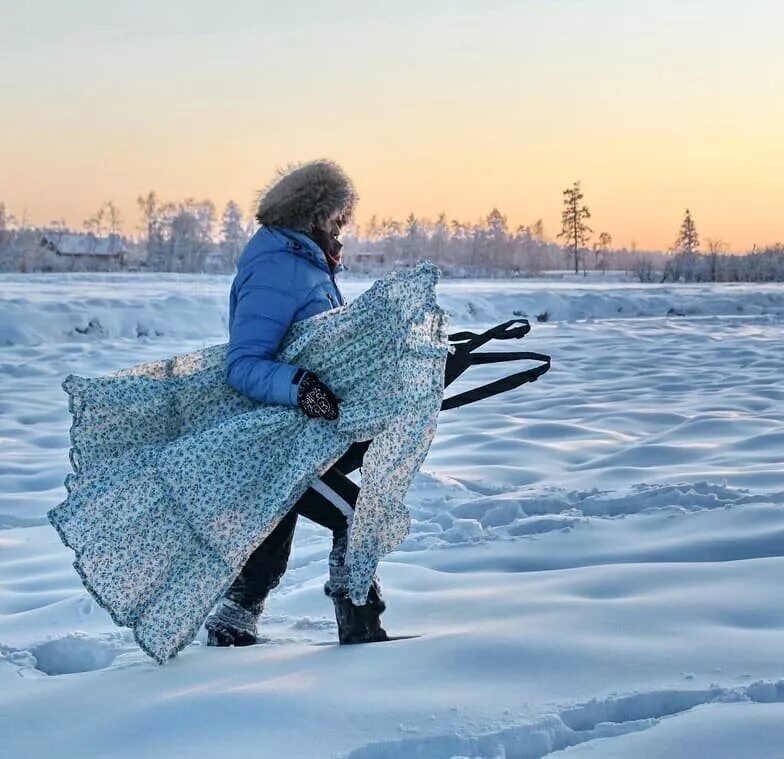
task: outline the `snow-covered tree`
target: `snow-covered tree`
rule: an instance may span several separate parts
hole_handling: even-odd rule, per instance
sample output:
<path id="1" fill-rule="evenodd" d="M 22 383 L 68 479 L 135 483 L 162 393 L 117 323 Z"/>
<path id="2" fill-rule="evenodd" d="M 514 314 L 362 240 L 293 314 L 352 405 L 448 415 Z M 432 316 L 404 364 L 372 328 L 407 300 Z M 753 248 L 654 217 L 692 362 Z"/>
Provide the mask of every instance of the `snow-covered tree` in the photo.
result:
<path id="1" fill-rule="evenodd" d="M 599 236 L 598 241 L 594 243 L 595 269 L 600 270 L 605 274 L 609 265 L 609 253 L 612 242 L 612 236 L 606 232 L 602 232 Z"/>
<path id="2" fill-rule="evenodd" d="M 0 200 L 0 270 L 7 271 L 17 268 L 15 261 L 16 257 L 12 248 L 13 230 L 12 232 L 13 219 L 6 209 L 5 203 Z"/>
<path id="3" fill-rule="evenodd" d="M 449 227 L 445 213 L 441 212 L 437 218 L 433 228 L 431 239 L 431 246 L 434 257 L 437 260 L 443 258 L 449 238 Z"/>
<path id="4" fill-rule="evenodd" d="M 381 230 L 377 216 L 373 214 L 367 223 L 365 231 L 365 238 L 375 243 L 379 238 L 380 240 Z"/>
<path id="5" fill-rule="evenodd" d="M 226 262 L 232 269 L 236 264 L 237 260 L 248 239 L 242 212 L 239 205 L 235 202 L 230 200 L 224 209 L 221 219 L 221 246 L 226 258 Z"/>
<path id="6" fill-rule="evenodd" d="M 507 219 L 497 208 L 493 208 L 486 218 L 485 222 L 490 236 L 493 240 L 500 241 L 506 240 L 508 232 Z"/>
<path id="7" fill-rule="evenodd" d="M 413 266 L 416 262 L 417 251 L 421 251 L 424 238 L 420 223 L 416 216 L 411 212 L 404 222 L 404 228 L 403 249 L 404 257 L 409 266 Z"/>
<path id="8" fill-rule="evenodd" d="M 727 251 L 727 245 L 721 239 L 708 237 L 707 241 L 710 273 L 708 278 L 712 281 L 719 281 L 720 277 L 719 266 L 720 257 Z"/>
<path id="9" fill-rule="evenodd" d="M 161 205 L 158 210 L 160 222 L 162 245 L 162 261 L 164 270 L 184 272 L 202 271 L 206 257 L 214 245 L 212 237 L 215 220 L 215 206 L 210 200 L 196 201 L 191 197 L 178 203 L 167 202 Z"/>

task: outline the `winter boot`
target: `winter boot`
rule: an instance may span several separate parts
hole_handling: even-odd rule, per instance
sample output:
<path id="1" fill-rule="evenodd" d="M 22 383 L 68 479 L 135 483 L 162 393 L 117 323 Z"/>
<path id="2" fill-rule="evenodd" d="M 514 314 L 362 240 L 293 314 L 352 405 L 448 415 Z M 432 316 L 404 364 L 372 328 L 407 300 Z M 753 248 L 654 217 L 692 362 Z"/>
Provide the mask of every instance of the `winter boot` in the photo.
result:
<path id="1" fill-rule="evenodd" d="M 349 572 L 345 562 L 349 537 L 347 530 L 333 533 L 333 546 L 329 556 L 329 579 L 324 586 L 324 593 L 333 600 L 338 628 L 339 640 L 341 644 L 363 643 L 383 641 L 388 639 L 385 631 L 381 626 L 379 617 L 386 607 L 381 595 L 381 590 L 379 580 L 374 577 L 365 605 L 358 606 L 353 604 L 347 594 Z"/>
<path id="2" fill-rule="evenodd" d="M 281 521 L 270 536 L 252 553 L 245 565 L 226 592 L 213 614 L 208 617 L 205 624 L 208 634 L 207 645 L 212 646 L 245 646 L 257 643 L 257 623 L 264 609 L 268 595 L 280 582 L 286 568 L 297 518 L 296 512 L 292 510 Z"/>
<path id="3" fill-rule="evenodd" d="M 329 582 L 325 587 L 325 591 L 333 600 L 338 628 L 339 643 L 344 644 L 350 644 L 386 641 L 388 637 L 380 622 L 380 617 L 386 606 L 381 596 L 379 582 L 374 579 L 366 604 L 357 606 L 352 603 L 345 591 L 333 591 L 329 586 Z"/>
<path id="4" fill-rule="evenodd" d="M 225 597 L 220 602 L 215 612 L 209 616 L 205 622 L 205 627 L 208 634 L 207 645 L 220 647 L 253 645 L 258 642 L 256 631 L 256 626 L 263 607 L 252 610 L 247 609 L 235 601 Z"/>

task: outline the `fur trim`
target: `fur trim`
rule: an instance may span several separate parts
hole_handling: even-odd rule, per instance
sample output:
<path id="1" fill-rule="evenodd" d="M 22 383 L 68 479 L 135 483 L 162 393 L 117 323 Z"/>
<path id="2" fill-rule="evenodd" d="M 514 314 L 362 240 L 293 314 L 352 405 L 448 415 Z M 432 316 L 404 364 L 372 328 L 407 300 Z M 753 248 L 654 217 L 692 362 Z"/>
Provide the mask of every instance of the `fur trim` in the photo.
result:
<path id="1" fill-rule="evenodd" d="M 309 233 L 313 227 L 322 224 L 333 212 L 340 211 L 346 221 L 350 217 L 358 198 L 352 181 L 339 165 L 329 160 L 323 159 L 300 164 L 290 165 L 285 169 L 278 171 L 278 176 L 260 193 L 255 219 L 262 225 L 279 226 Z"/>

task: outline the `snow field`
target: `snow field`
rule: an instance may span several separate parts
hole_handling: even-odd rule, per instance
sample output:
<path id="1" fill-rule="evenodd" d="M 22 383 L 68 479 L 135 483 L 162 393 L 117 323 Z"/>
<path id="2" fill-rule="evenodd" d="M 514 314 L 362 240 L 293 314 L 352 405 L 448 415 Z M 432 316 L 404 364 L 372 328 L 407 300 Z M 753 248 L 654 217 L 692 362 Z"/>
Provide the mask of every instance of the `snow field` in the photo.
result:
<path id="1" fill-rule="evenodd" d="M 784 613 L 784 389 L 784 286 L 669 287 L 544 281 L 444 282 L 439 296 L 458 329 L 478 330 L 525 312 L 535 326 L 520 348 L 552 354 L 553 369 L 533 385 L 442 415 L 433 448 L 410 494 L 412 533 L 379 569 L 389 609 L 383 620 L 390 633 L 424 632 L 423 638 L 361 647 L 315 646 L 337 638 L 330 605 L 321 592 L 329 543 L 326 531 L 301 519 L 288 574 L 271 599 L 261 627 L 269 642 L 249 649 L 208 650 L 201 639 L 164 667 L 153 664 L 86 594 L 70 564 L 72 556 L 45 521 L 45 511 L 64 497 L 69 418 L 60 382 L 67 373 L 93 375 L 225 340 L 226 277 L 60 276 L 0 278 L 0 734 L 12 757 L 40 756 L 55 750 L 67 756 L 213 756 L 230 748 L 234 756 L 351 757 L 441 757 L 648 756 L 775 757 L 782 737 Z M 499 365 L 472 369 L 447 395 L 514 370 Z M 368 282 L 348 281 L 346 293 L 354 297 Z"/>

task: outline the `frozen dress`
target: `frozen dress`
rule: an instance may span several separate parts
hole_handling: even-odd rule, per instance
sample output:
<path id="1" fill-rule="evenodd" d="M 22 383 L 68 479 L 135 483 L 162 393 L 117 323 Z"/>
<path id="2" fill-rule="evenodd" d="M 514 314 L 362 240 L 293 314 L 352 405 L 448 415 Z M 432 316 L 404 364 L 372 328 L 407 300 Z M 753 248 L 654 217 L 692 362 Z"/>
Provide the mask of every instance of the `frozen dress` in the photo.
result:
<path id="1" fill-rule="evenodd" d="M 411 528 L 404 497 L 433 440 L 444 387 L 444 369 L 448 348 L 446 315 L 436 302 L 437 267 L 424 262 L 409 272 L 386 275 L 350 304 L 293 324 L 284 338 L 277 359 L 312 370 L 343 399 L 338 421 L 307 418 L 299 409 L 262 404 L 234 390 L 225 380 L 226 343 L 95 378 L 70 375 L 63 382 L 72 415 L 70 460 L 74 471 L 66 477 L 67 498 L 47 514 L 65 544 L 75 551 L 74 566 L 88 590 L 118 625 L 131 627 L 139 647 L 161 664 L 192 641 L 206 616 L 253 552 L 318 476 L 329 468 L 355 441 L 372 440 L 363 462 L 361 489 L 348 539 L 349 595 L 356 604 L 364 604 L 380 558 L 398 546 Z"/>

